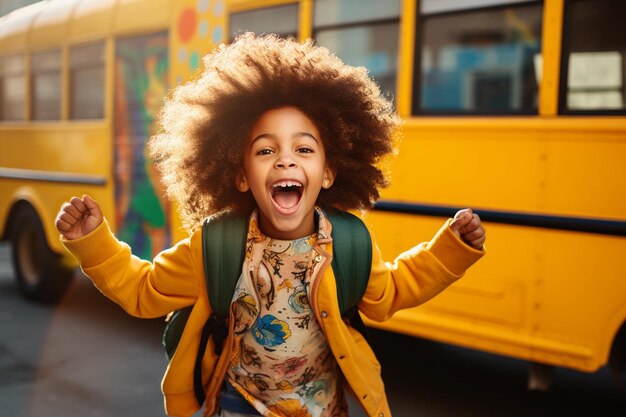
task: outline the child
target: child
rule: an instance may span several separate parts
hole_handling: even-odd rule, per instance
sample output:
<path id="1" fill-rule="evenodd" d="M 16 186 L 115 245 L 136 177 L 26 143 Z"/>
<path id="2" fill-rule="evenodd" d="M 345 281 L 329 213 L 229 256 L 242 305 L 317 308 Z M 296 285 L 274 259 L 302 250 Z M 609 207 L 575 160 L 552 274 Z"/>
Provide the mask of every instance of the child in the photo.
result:
<path id="1" fill-rule="evenodd" d="M 164 108 L 161 118 L 163 133 L 151 140 L 151 153 L 158 163 L 170 196 L 177 201 L 190 237 L 158 255 L 152 263 L 133 257 L 128 246 L 114 238 L 96 202 L 89 197 L 74 198 L 63 206 L 55 222 L 65 244 L 97 287 L 130 314 L 141 317 L 158 317 L 187 306 L 194 306 L 179 344 L 162 382 L 167 414 L 188 417 L 199 408 L 194 395 L 192 374 L 201 330 L 210 313 L 203 268 L 201 225 L 204 218 L 226 210 L 244 211 L 250 218 L 244 266 L 231 305 L 229 332 L 220 358 L 209 348 L 203 357 L 203 381 L 206 394 L 205 417 L 220 410 L 221 415 L 309 416 L 347 416 L 344 387 L 353 394 L 369 416 L 391 416 L 377 360 L 362 336 L 341 318 L 332 268 L 331 224 L 325 217 L 324 208 L 355 209 L 369 208 L 387 182 L 377 163 L 394 149 L 392 140 L 400 120 L 364 69 L 347 66 L 323 48 L 270 36 L 258 37 L 248 34 L 206 56 L 201 77 L 176 89 Z M 382 262 L 378 247 L 373 243 L 371 275 L 359 311 L 375 322 L 388 319 L 395 311 L 423 303 L 462 276 L 466 269 L 483 255 L 484 232 L 479 217 L 466 208 L 447 221 L 433 239 L 400 255 L 393 264 Z"/>

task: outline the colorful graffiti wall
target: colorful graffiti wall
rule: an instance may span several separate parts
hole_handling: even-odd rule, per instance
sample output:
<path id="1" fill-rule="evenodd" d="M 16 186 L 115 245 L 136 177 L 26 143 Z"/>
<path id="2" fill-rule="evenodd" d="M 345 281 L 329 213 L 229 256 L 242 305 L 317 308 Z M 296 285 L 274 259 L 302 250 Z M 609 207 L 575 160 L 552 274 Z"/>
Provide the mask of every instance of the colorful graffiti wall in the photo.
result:
<path id="1" fill-rule="evenodd" d="M 114 176 L 115 180 L 116 216 L 118 228 L 118 238 L 131 245 L 134 254 L 145 259 L 150 259 L 157 253 L 171 244 L 171 234 L 169 222 L 169 204 L 164 197 L 164 190 L 160 183 L 153 163 L 147 153 L 146 144 L 148 140 L 156 131 L 156 120 L 167 91 L 168 61 L 167 32 L 118 40 L 116 46 L 114 107 L 115 127 L 114 149 L 115 159 Z"/>

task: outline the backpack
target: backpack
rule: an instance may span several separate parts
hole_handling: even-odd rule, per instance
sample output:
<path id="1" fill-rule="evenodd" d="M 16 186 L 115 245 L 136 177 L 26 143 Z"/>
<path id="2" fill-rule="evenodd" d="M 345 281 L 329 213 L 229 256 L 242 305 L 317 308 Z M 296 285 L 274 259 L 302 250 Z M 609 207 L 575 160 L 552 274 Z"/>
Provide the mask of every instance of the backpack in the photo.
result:
<path id="1" fill-rule="evenodd" d="M 248 228 L 248 215 L 236 212 L 227 212 L 207 219 L 203 222 L 202 239 L 203 262 L 209 301 L 213 311 L 203 329 L 198 352 L 194 366 L 194 384 L 195 396 L 200 406 L 206 399 L 202 384 L 201 364 L 209 338 L 213 338 L 215 354 L 220 357 L 228 331 L 227 321 L 232 300 L 237 283 L 240 277 L 245 253 Z M 333 258 L 331 264 L 336 280 L 339 308 L 343 317 L 349 320 L 351 325 L 363 334 L 365 327 L 358 313 L 358 304 L 365 293 L 371 269 L 372 247 L 370 234 L 361 219 L 345 211 L 333 210 L 325 214 L 332 224 Z M 171 313 L 163 334 L 163 343 L 168 359 L 172 359 L 193 306 L 189 306 Z"/>

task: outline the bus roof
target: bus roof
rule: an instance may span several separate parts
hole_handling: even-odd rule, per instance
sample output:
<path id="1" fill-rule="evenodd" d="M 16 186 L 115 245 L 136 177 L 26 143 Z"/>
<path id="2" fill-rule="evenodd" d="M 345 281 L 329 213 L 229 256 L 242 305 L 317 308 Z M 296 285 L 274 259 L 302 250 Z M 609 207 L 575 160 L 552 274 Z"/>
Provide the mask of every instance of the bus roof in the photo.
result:
<path id="1" fill-rule="evenodd" d="M 37 49 L 102 38 L 110 34 L 137 33 L 168 28 L 173 10 L 173 1 L 169 0 L 48 0 L 36 3 L 14 11 L 0 18 L 0 54 L 23 51 L 25 49 Z"/>

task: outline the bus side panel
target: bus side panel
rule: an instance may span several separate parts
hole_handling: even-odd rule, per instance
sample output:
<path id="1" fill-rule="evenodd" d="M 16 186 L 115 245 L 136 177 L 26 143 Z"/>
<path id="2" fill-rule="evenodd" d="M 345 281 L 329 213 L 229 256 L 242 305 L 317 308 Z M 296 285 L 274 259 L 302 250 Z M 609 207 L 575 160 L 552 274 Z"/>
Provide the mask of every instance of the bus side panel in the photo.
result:
<path id="1" fill-rule="evenodd" d="M 382 193 L 382 200 L 396 200 L 453 206 L 457 204 L 494 209 L 526 211 L 531 212 L 537 211 L 542 194 L 538 191 L 544 175 L 543 161 L 541 157 L 545 145 L 539 138 L 539 124 L 525 123 L 512 118 L 474 120 L 460 118 L 454 119 L 450 118 L 428 119 L 407 119 L 397 158 L 391 162 L 392 174 L 390 187 Z"/>
<path id="2" fill-rule="evenodd" d="M 112 214 L 112 201 L 107 184 L 111 183 L 110 172 L 111 157 L 110 148 L 110 129 L 103 122 L 85 122 L 73 125 L 49 126 L 43 123 L 33 127 L 0 128 L 0 135 L 4 150 L 0 155 L 1 176 L 0 181 L 0 195 L 5 196 L 0 203 L 0 218 L 10 221 L 7 217 L 14 204 L 20 200 L 28 201 L 38 211 L 50 246 L 55 252 L 64 253 L 54 224 L 55 216 L 62 204 L 75 195 L 90 194 L 101 204 L 104 213 L 108 216 Z M 95 181 L 99 184 L 90 184 Z"/>
<path id="3" fill-rule="evenodd" d="M 522 329 L 528 321 L 527 313 L 529 300 L 533 298 L 532 289 L 525 286 L 525 282 L 536 275 L 536 261 L 532 248 L 536 247 L 536 233 L 532 230 L 519 227 L 508 227 L 500 225 L 488 225 L 489 241 L 487 245 L 488 256 L 472 267 L 466 276 L 433 299 L 413 311 L 415 313 L 428 310 L 436 314 L 461 317 L 471 321 L 479 321 L 504 328 Z M 372 223 L 378 244 L 383 248 L 383 258 L 390 261 L 401 252 L 390 253 L 387 249 L 394 239 L 403 242 L 406 250 L 421 241 L 429 240 L 442 225 L 445 218 L 392 214 L 373 211 L 367 218 L 368 224 Z M 496 265 L 490 259 L 502 259 L 511 253 L 508 257 L 517 259 L 515 263 L 510 265 Z M 406 329 L 406 332 L 420 331 L 416 329 Z"/>
<path id="4" fill-rule="evenodd" d="M 626 200 L 623 196 L 626 173 L 626 118 L 579 118 L 577 119 L 555 121 L 553 129 L 542 132 L 542 138 L 546 145 L 544 155 L 546 169 L 545 176 L 545 211 L 554 214 L 567 214 L 577 216 L 626 220 Z"/>
<path id="5" fill-rule="evenodd" d="M 626 241 L 621 237 L 486 222 L 488 254 L 459 281 L 423 306 L 397 313 L 388 323 L 373 325 L 391 330 L 529 360 L 592 371 L 605 364 L 615 331 L 623 321 L 626 294 L 621 290 L 624 272 L 618 260 L 626 256 Z M 626 209 L 618 191 L 626 164 L 622 130 L 599 132 L 592 121 L 564 128 L 550 122 L 531 119 L 514 121 L 506 119 L 484 121 L 447 119 L 443 121 L 423 119 L 408 123 L 399 155 L 393 163 L 392 185 L 382 199 L 449 207 L 473 207 L 480 214 L 481 207 L 508 212 L 534 213 L 585 218 L 623 219 Z M 372 211 L 368 217 L 385 259 L 389 260 L 418 242 L 430 239 L 443 222 L 442 218 Z"/>
<path id="6" fill-rule="evenodd" d="M 543 170 L 539 156 L 543 148 L 536 130 L 531 126 L 512 127 L 511 118 L 498 124 L 465 119 L 453 121 L 420 119 L 407 122 L 398 156 L 392 163 L 392 185 L 382 194 L 382 199 L 422 204 L 475 208 L 480 215 L 480 207 L 502 209 L 514 207 L 522 211 L 536 211 L 539 201 L 539 187 Z M 521 335 L 530 333 L 534 317 L 533 302 L 536 297 L 534 283 L 537 276 L 537 231 L 529 228 L 491 224 L 487 224 L 487 256 L 469 270 L 465 277 L 422 306 L 398 313 L 385 324 L 371 324 L 391 330 L 474 348 L 521 357 L 528 356 L 528 347 L 518 341 Z M 390 260 L 419 242 L 431 239 L 444 222 L 444 218 L 372 211 L 368 216 L 384 258 Z"/>
<path id="7" fill-rule="evenodd" d="M 593 359 L 585 363 L 585 368 L 592 369 L 604 364 L 608 356 L 616 327 L 625 321 L 624 310 L 626 303 L 625 279 L 626 239 L 622 236 L 611 236 L 583 233 L 545 231 L 539 243 L 539 253 L 544 254 L 541 263 L 541 290 L 538 311 L 540 315 L 537 337 L 559 339 L 587 347 L 593 351 Z M 545 207 L 547 212 L 554 214 L 565 213 L 586 218 L 626 220 L 626 201 L 623 197 L 624 183 L 626 176 L 626 129 L 610 129 L 618 120 L 614 119 L 610 121 L 599 118 L 580 118 L 575 124 L 562 119 L 560 128 L 544 132 L 546 147 Z"/>

